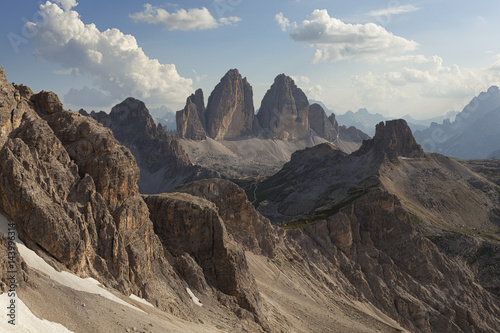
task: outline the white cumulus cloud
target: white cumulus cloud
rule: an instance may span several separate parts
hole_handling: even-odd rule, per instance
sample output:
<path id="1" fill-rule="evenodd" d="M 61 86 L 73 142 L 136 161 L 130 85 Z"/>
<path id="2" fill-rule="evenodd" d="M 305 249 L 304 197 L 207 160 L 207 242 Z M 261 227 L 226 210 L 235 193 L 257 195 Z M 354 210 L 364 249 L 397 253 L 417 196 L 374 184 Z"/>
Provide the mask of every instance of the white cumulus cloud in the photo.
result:
<path id="1" fill-rule="evenodd" d="M 275 15 L 275 20 L 281 28 L 283 32 L 286 32 L 288 28 L 289 28 L 291 24 L 288 18 L 284 17 L 284 14 L 281 12 Z"/>
<path id="2" fill-rule="evenodd" d="M 72 8 L 77 6 L 79 4 L 75 1 L 77 0 L 57 0 L 56 2 L 60 4 L 62 8 L 66 11 L 70 10 Z"/>
<path id="3" fill-rule="evenodd" d="M 429 116 L 451 110 L 461 110 L 471 97 L 476 95 L 498 81 L 494 76 L 491 69 L 467 69 L 454 65 L 444 66 L 442 57 L 436 56 L 413 55 L 398 57 L 388 58 L 385 63 L 381 64 L 381 68 L 385 67 L 386 70 L 375 70 L 362 75 L 356 75 L 352 77 L 352 84 L 356 87 L 364 105 L 383 110 L 390 110 L 400 115 L 408 113 L 419 114 Z"/>
<path id="4" fill-rule="evenodd" d="M 180 76 L 174 64 L 162 64 L 156 59 L 150 59 L 138 45 L 136 39 L 131 35 L 124 34 L 119 29 L 109 29 L 102 32 L 93 24 L 85 24 L 81 19 L 77 11 L 71 10 L 71 6 L 77 5 L 74 0 L 58 1 L 63 7 L 53 2 L 48 1 L 44 4 L 40 5 L 39 12 L 41 18 L 37 23 L 31 22 L 27 23 L 29 30 L 37 32 L 32 40 L 36 47 L 36 54 L 41 58 L 47 61 L 60 64 L 64 68 L 92 78 L 95 85 L 105 92 L 105 96 L 119 100 L 131 96 L 142 99 L 151 104 L 174 104 L 181 106 L 186 97 L 192 92 L 192 80 Z"/>
<path id="5" fill-rule="evenodd" d="M 175 12 L 171 13 L 161 8 L 145 3 L 143 11 L 132 14 L 129 16 L 136 22 L 145 22 L 151 24 L 162 24 L 169 30 L 180 30 L 184 31 L 191 30 L 204 30 L 217 28 L 224 25 L 234 25 L 242 20 L 238 17 L 223 17 L 218 20 L 215 19 L 206 7 L 199 9 L 196 8 L 187 10 L 183 9 L 179 9 Z"/>
<path id="6" fill-rule="evenodd" d="M 301 24 L 295 26 L 290 35 L 293 40 L 297 42 L 305 42 L 316 48 L 316 51 L 313 62 L 332 61 L 336 61 L 346 59 L 360 59 L 379 60 L 391 54 L 405 52 L 415 50 L 419 45 L 415 42 L 395 35 L 388 31 L 383 27 L 374 23 L 360 24 L 349 24 L 330 16 L 326 10 L 320 10 L 316 9 Z"/>

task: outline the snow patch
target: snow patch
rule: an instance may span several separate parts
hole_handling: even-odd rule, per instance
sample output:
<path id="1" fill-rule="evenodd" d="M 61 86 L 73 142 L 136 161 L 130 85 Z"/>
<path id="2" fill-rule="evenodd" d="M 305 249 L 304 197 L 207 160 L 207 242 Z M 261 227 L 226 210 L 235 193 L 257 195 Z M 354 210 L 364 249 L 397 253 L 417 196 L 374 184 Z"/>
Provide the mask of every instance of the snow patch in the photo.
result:
<path id="1" fill-rule="evenodd" d="M 6 317 L 2 316 L 2 320 L 0 320 L 0 332 L 13 333 L 19 332 L 28 333 L 73 333 L 62 325 L 57 323 L 51 322 L 47 320 L 36 317 L 24 303 L 18 298 L 16 298 L 16 317 L 15 326 L 8 323 Z M 0 308 L 5 309 L 10 302 L 10 298 L 7 293 L 0 294 Z"/>
<path id="2" fill-rule="evenodd" d="M 20 255 L 28 266 L 48 275 L 53 280 L 63 285 L 78 291 L 81 291 L 99 295 L 115 302 L 129 307 L 141 312 L 143 311 L 119 298 L 110 292 L 100 287 L 100 283 L 96 280 L 92 278 L 88 278 L 84 279 L 65 271 L 58 272 L 51 266 L 47 263 L 33 251 L 25 246 L 23 242 L 18 239 L 16 231 L 16 244 Z M 9 222 L 7 218 L 0 213 L 0 231 L 6 235 L 8 234 L 8 226 Z"/>
<path id="3" fill-rule="evenodd" d="M 154 308 L 155 306 L 150 303 L 144 299 L 137 296 L 133 294 L 132 293 L 129 297 L 130 299 L 131 297 L 131 299 L 146 305 L 150 306 Z"/>
<path id="4" fill-rule="evenodd" d="M 183 284 L 184 284 L 187 291 L 194 303 L 195 304 L 200 307 L 204 305 L 200 302 L 200 301 L 194 294 L 187 283 L 183 279 Z"/>

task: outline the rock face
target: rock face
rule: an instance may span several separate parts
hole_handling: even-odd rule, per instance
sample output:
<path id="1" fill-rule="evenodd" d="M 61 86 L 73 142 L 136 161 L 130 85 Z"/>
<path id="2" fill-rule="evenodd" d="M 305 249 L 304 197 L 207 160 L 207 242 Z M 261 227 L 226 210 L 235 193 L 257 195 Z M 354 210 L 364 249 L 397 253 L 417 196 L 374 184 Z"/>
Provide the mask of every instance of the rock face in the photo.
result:
<path id="1" fill-rule="evenodd" d="M 323 108 L 318 104 L 312 104 L 309 108 L 309 124 L 311 129 L 321 137 L 329 141 L 333 142 L 338 139 L 339 135 L 339 128 L 338 124 L 335 119 L 335 115 L 333 113 L 330 118 L 328 118 Z"/>
<path id="2" fill-rule="evenodd" d="M 375 154 L 386 156 L 389 160 L 396 160 L 398 156 L 412 158 L 424 157 L 425 155 L 421 146 L 417 144 L 408 125 L 405 120 L 400 119 L 398 120 L 386 121 L 384 125 L 383 121 L 376 126 L 376 132 L 373 139 L 364 141 L 362 146 L 356 154 L 364 154 L 370 150 L 374 150 Z"/>
<path id="3" fill-rule="evenodd" d="M 261 107 L 257 115 L 260 126 L 268 137 L 275 139 L 284 139 L 288 140 L 306 137 L 309 135 L 309 103 L 307 98 L 303 91 L 296 86 L 294 80 L 287 76 L 282 74 L 276 77 L 274 83 L 267 92 L 262 101 Z"/>
<path id="4" fill-rule="evenodd" d="M 485 290 L 474 283 L 474 276 L 439 252 L 432 242 L 423 237 L 412 225 L 409 216 L 397 198 L 384 191 L 376 190 L 365 195 L 343 209 L 333 217 L 302 229 L 290 232 L 290 236 L 297 240 L 302 247 L 317 248 L 332 264 L 340 269 L 361 294 L 411 332 L 470 332 L 472 328 L 479 332 L 488 332 L 497 330 L 500 322 L 494 313 L 499 309 L 499 302 Z M 309 252 L 310 260 L 317 265 L 324 265 L 322 257 Z"/>
<path id="5" fill-rule="evenodd" d="M 185 318 L 191 315 L 190 307 L 186 305 L 189 298 L 168 261 L 159 238 L 154 234 L 147 207 L 137 190 L 139 170 L 130 151 L 118 143 L 110 131 L 89 118 L 64 110 L 56 95 L 46 92 L 33 95 L 19 92 L 15 87 L 7 83 L 4 77 L 0 77 L 2 115 L 0 127 L 4 130 L 1 137 L 2 146 L 0 150 L 0 209 L 15 221 L 19 238 L 28 246 L 57 260 L 71 271 L 83 276 L 92 276 L 104 285 L 115 288 L 126 294 L 133 293 L 147 299 L 161 308 Z"/>
<path id="6" fill-rule="evenodd" d="M 243 246 L 236 242 L 226 229 L 226 222 L 219 212 L 216 204 L 203 198 L 184 193 L 170 193 L 144 197 L 152 214 L 151 218 L 155 226 L 155 230 L 169 251 L 176 257 L 180 257 L 185 254 L 193 259 L 196 264 L 186 262 L 185 259 L 178 261 L 179 271 L 185 272 L 193 271 L 198 266 L 202 269 L 198 272 L 204 272 L 200 276 L 186 276 L 201 293 L 213 292 L 218 299 L 236 312 L 239 307 L 251 313 L 255 321 L 268 326 L 260 308 L 261 301 L 254 278 L 249 272 Z M 206 287 L 210 287 L 212 291 Z"/>
<path id="7" fill-rule="evenodd" d="M 206 126 L 206 118 L 203 94 L 202 90 L 199 89 L 187 99 L 185 108 L 183 110 L 176 112 L 177 137 L 195 140 L 202 140 L 207 137 Z"/>
<path id="8" fill-rule="evenodd" d="M 427 129 L 423 131 L 416 131 L 415 136 L 416 140 L 422 145 L 425 151 L 430 152 L 435 152 L 454 157 L 464 159 L 485 159 L 498 149 L 498 143 L 500 140 L 500 130 L 497 124 L 500 123 L 500 89 L 496 86 L 492 86 L 486 92 L 482 92 L 476 97 L 458 114 L 453 122 L 446 120 L 439 124 L 435 122 Z"/>
<path id="9" fill-rule="evenodd" d="M 144 103 L 133 98 L 129 98 L 112 108 L 109 115 L 104 112 L 92 112 L 89 116 L 112 130 L 114 135 L 121 144 L 129 148 L 134 156 L 142 172 L 138 182 L 141 193 L 159 193 L 167 191 L 180 184 L 199 179 L 221 177 L 218 173 L 201 167 L 193 165 L 177 139 L 164 131 L 161 125 L 156 126 Z M 199 93 L 193 97 L 191 106 L 195 106 L 194 102 L 199 103 L 201 97 Z M 80 112 L 85 115 L 89 115 L 85 112 Z"/>
<path id="10" fill-rule="evenodd" d="M 255 116 L 255 112 L 253 104 L 253 92 L 251 87 L 246 78 L 243 78 L 237 69 L 232 69 L 224 76 L 209 97 L 206 112 L 206 122 L 208 135 L 215 140 L 234 139 L 254 134 Z"/>

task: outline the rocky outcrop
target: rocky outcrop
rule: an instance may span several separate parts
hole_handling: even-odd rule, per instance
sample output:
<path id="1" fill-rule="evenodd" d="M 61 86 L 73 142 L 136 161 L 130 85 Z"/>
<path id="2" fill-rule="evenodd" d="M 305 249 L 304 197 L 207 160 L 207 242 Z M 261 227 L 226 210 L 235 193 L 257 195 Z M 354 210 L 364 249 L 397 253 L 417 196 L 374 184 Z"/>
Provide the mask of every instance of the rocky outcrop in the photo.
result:
<path id="1" fill-rule="evenodd" d="M 335 119 L 335 115 L 333 114 L 329 117 L 327 117 L 326 113 L 322 107 L 318 104 L 312 104 L 309 108 L 309 123 L 310 127 L 316 134 L 325 139 L 329 141 L 333 142 L 339 138 L 339 128 L 338 124 Z"/>
<path id="2" fill-rule="evenodd" d="M 203 94 L 202 90 L 199 89 L 187 99 L 185 108 L 183 110 L 176 112 L 177 136 L 179 137 L 194 140 L 202 140 L 207 137 L 206 124 L 206 118 Z"/>
<path id="3" fill-rule="evenodd" d="M 254 209 L 253 205 L 249 202 L 245 193 L 240 187 L 230 181 L 219 179 L 206 180 L 198 181 L 180 186 L 175 188 L 175 192 L 187 193 L 207 200 L 215 204 L 228 232 L 234 239 L 237 243 L 242 245 L 246 250 L 269 257 L 274 257 L 276 254 L 276 249 L 282 240 L 277 236 L 282 230 L 271 225 L 269 220 L 265 218 Z"/>
<path id="4" fill-rule="evenodd" d="M 179 271 L 186 273 L 186 278 L 202 293 L 214 293 L 220 302 L 230 308 L 242 318 L 248 317 L 251 312 L 254 320 L 262 325 L 266 329 L 270 329 L 262 312 L 262 301 L 259 295 L 254 278 L 249 271 L 243 246 L 236 242 L 226 229 L 227 222 L 236 228 L 235 224 L 241 222 L 234 218 L 228 220 L 224 219 L 229 212 L 222 213 L 217 205 L 209 200 L 186 193 L 175 192 L 158 195 L 146 196 L 145 200 L 151 212 L 151 218 L 155 226 L 155 230 L 168 250 L 176 257 L 181 258 L 177 262 Z M 212 189 L 229 184 L 206 182 L 199 187 L 195 184 L 190 187 L 193 191 L 208 189 Z M 213 192 L 210 196 L 220 203 L 226 199 Z M 203 274 L 188 274 L 194 271 Z M 242 227 L 248 222 L 241 221 Z M 249 204 L 245 198 L 243 204 Z"/>
<path id="5" fill-rule="evenodd" d="M 199 179 L 220 177 L 219 173 L 192 164 L 188 156 L 183 149 L 177 138 L 165 132 L 161 125 L 156 126 L 144 103 L 134 98 L 129 98 L 112 108 L 109 115 L 104 112 L 93 112 L 89 115 L 105 126 L 110 128 L 118 141 L 132 152 L 141 171 L 138 183 L 141 193 L 159 193 L 167 191 L 180 184 Z M 81 111 L 85 115 L 89 114 Z"/>
<path id="6" fill-rule="evenodd" d="M 260 125 L 266 136 L 273 139 L 283 139 L 288 140 L 302 138 L 309 135 L 309 103 L 307 98 L 303 91 L 297 87 L 293 79 L 283 74 L 281 74 L 276 77 L 274 82 L 263 98 L 257 117 Z"/>
<path id="7" fill-rule="evenodd" d="M 246 78 L 243 78 L 237 69 L 232 69 L 222 78 L 220 82 L 215 88 L 209 98 L 206 110 L 206 125 L 208 136 L 216 140 L 227 140 L 245 137 L 254 134 L 257 129 L 255 119 L 255 112 L 253 104 L 253 92 L 251 87 Z"/>
<path id="8" fill-rule="evenodd" d="M 169 262 L 159 239 L 154 233 L 146 205 L 137 191 L 138 168 L 131 153 L 117 142 L 110 131 L 91 119 L 69 111 L 65 111 L 55 94 L 44 92 L 31 96 L 26 89 L 18 90 L 3 79 L 0 83 L 2 109 L 0 126 L 3 130 L 1 137 L 0 160 L 0 209 L 15 222 L 19 238 L 29 247 L 58 261 L 67 269 L 84 277 L 91 276 L 100 281 L 103 285 L 116 288 L 126 294 L 133 293 L 145 298 L 162 309 L 188 319 L 192 314 L 185 289 Z"/>
<path id="9" fill-rule="evenodd" d="M 377 125 L 375 135 L 372 139 L 364 141 L 362 147 L 355 153 L 359 155 L 365 154 L 372 149 L 378 157 L 382 156 L 386 156 L 389 160 L 394 161 L 399 157 L 415 158 L 424 157 L 425 155 L 421 146 L 417 144 L 408 125 L 405 120 L 400 119 L 398 120 L 386 121 L 384 125 L 383 121 Z"/>
<path id="10" fill-rule="evenodd" d="M 412 225 L 409 216 L 396 197 L 380 190 L 374 190 L 342 209 L 339 213 L 328 219 L 300 230 L 291 231 L 289 235 L 305 248 L 318 248 L 322 255 L 308 252 L 310 260 L 317 265 L 324 265 L 323 258 L 328 258 L 332 265 L 339 268 L 354 286 L 359 294 L 365 297 L 408 330 L 414 332 L 492 332 L 498 329 L 500 321 L 496 315 L 500 309 L 499 304 L 492 295 L 474 283 L 474 276 L 456 263 L 447 259 L 431 242 L 423 237 Z"/>

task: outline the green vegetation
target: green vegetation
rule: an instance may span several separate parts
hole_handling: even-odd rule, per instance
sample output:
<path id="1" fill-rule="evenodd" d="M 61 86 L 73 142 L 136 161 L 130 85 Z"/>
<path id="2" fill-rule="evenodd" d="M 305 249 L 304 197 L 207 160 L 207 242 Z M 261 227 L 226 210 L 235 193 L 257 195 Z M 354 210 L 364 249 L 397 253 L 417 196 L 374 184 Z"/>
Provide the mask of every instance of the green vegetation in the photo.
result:
<path id="1" fill-rule="evenodd" d="M 422 222 L 420 218 L 416 215 L 412 213 L 408 214 L 410 215 L 410 219 L 411 223 L 415 226 L 422 226 Z"/>
<path id="2" fill-rule="evenodd" d="M 356 190 L 353 195 L 346 200 L 338 204 L 320 211 L 316 212 L 315 214 L 303 217 L 299 219 L 293 220 L 286 223 L 282 228 L 286 230 L 290 230 L 302 228 L 320 221 L 325 220 L 332 216 L 336 214 L 342 209 L 361 197 L 369 191 L 375 188 L 365 188 L 367 189 Z"/>
<path id="3" fill-rule="evenodd" d="M 493 240 L 497 240 L 498 242 L 499 238 L 495 235 L 499 232 L 485 232 L 477 230 L 465 229 L 458 228 L 456 227 L 451 227 L 451 226 L 447 228 L 446 229 L 451 232 L 464 234 L 469 235 L 477 236 L 488 239 Z"/>
<path id="4" fill-rule="evenodd" d="M 484 245 L 482 245 L 476 252 L 475 254 L 467 258 L 466 259 L 467 264 L 470 266 L 474 265 L 481 257 L 485 256 L 489 256 L 493 254 L 494 252 L 492 248 L 488 246 Z"/>
<path id="5" fill-rule="evenodd" d="M 443 236 L 430 234 L 424 234 L 423 236 L 430 240 L 431 241 L 435 244 L 437 244 L 441 242 L 444 238 Z"/>

